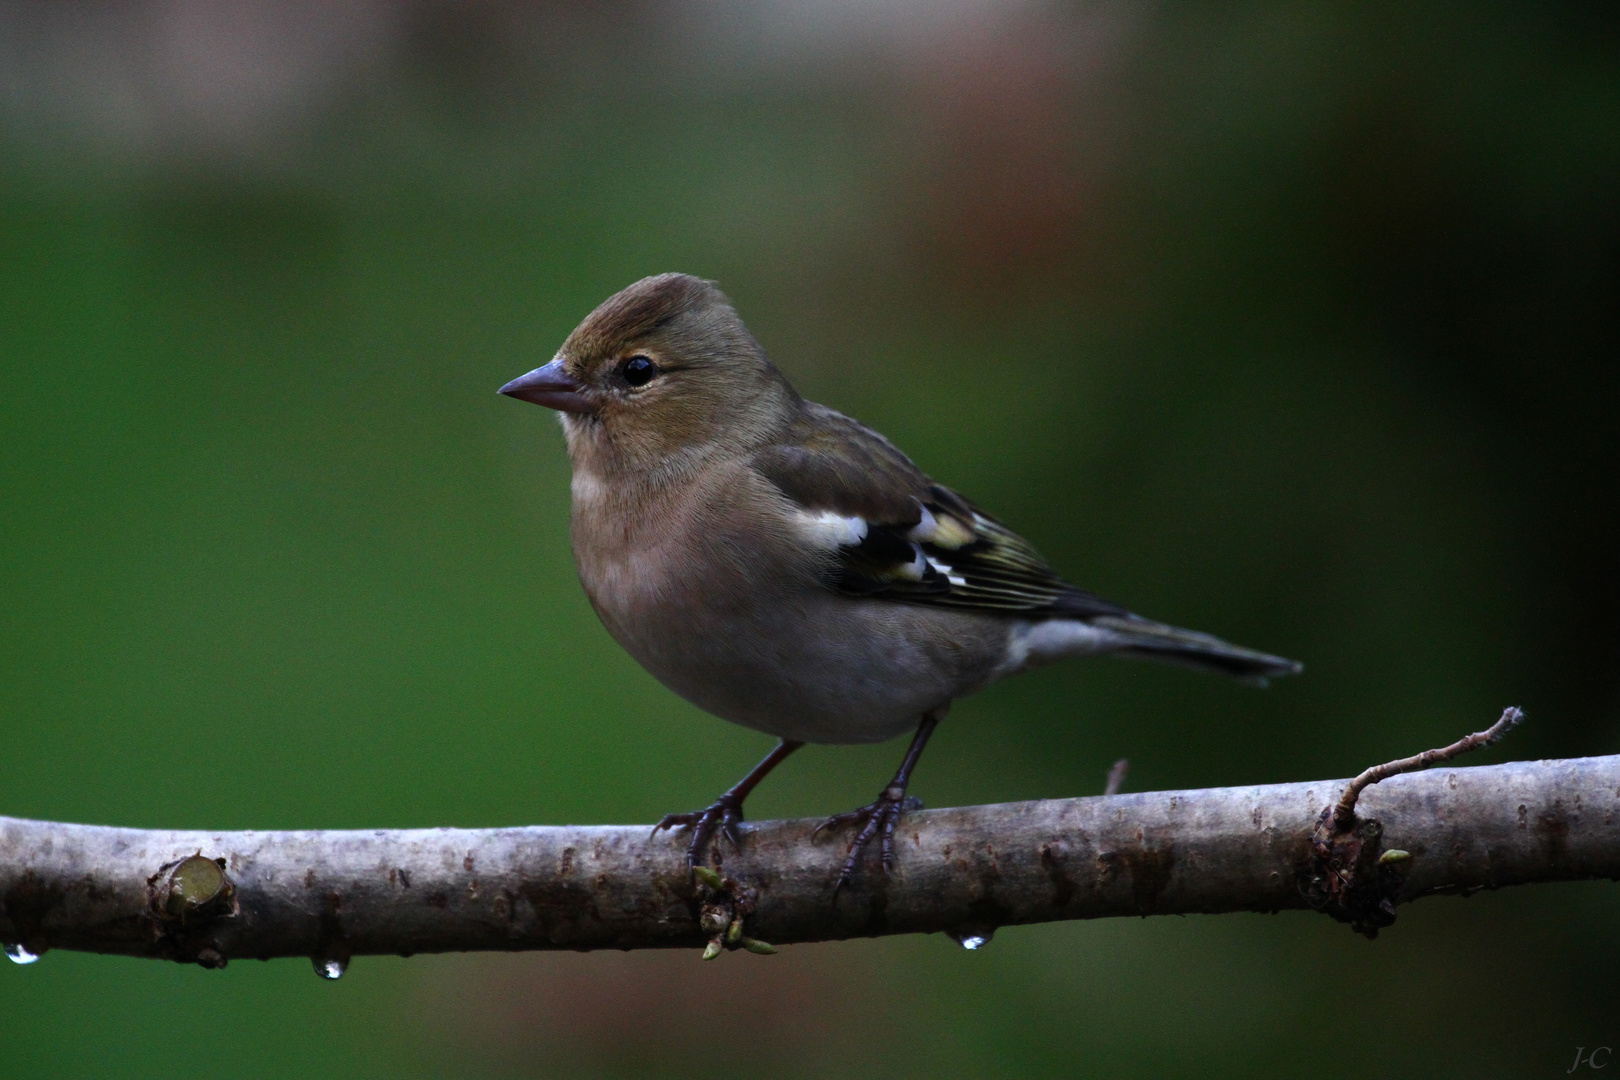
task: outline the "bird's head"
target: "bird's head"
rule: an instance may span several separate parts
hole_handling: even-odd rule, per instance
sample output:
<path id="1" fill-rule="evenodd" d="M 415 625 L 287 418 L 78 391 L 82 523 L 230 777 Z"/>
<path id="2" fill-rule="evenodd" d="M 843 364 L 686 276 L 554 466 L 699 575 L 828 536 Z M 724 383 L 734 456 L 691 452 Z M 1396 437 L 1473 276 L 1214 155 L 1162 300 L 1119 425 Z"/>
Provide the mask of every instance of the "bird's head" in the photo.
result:
<path id="1" fill-rule="evenodd" d="M 501 393 L 560 411 L 574 464 L 599 472 L 666 469 L 691 456 L 714 449 L 744 452 L 769 440 L 790 422 L 800 399 L 767 357 L 715 284 L 690 275 L 670 273 L 641 279 L 603 302 L 570 334 L 551 362 L 499 388 Z"/>

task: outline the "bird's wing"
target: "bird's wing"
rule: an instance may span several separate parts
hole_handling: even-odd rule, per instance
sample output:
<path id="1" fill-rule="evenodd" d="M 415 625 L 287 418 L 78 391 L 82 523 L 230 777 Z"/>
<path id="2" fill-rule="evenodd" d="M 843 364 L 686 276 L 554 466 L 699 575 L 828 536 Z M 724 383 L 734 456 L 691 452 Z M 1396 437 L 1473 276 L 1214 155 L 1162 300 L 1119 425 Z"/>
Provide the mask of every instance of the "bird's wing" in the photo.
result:
<path id="1" fill-rule="evenodd" d="M 946 487 L 936 484 L 888 440 L 858 422 L 820 405 L 811 405 L 787 437 L 757 453 L 751 464 L 809 516 L 842 522 L 842 532 L 827 584 L 841 592 L 906 602 L 995 611 L 1026 616 L 1084 618 L 1127 615 L 1126 610 L 1063 582 L 1030 543 Z"/>

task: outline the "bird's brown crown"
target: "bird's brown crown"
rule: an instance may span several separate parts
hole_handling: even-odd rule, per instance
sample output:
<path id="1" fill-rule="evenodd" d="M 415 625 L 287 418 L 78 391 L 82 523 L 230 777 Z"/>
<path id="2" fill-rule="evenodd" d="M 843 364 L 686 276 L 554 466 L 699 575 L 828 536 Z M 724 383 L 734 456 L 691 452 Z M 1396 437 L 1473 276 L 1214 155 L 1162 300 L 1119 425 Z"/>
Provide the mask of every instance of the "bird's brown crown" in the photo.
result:
<path id="1" fill-rule="evenodd" d="M 712 282 L 686 274 L 666 273 L 641 279 L 605 300 L 570 334 L 560 352 L 582 362 L 621 350 L 626 346 L 666 326 L 684 314 L 693 313 L 719 306 L 731 311 L 729 301 Z"/>

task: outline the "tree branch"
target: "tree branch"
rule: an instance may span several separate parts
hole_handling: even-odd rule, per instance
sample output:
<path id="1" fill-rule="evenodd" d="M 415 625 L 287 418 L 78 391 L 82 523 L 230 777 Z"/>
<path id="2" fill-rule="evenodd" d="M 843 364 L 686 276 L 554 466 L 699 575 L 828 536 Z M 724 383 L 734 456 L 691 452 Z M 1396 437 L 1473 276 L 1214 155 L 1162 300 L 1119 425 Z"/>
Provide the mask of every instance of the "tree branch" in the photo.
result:
<path id="1" fill-rule="evenodd" d="M 482 950 L 702 947 L 715 933 L 698 919 L 717 897 L 687 872 L 682 838 L 649 837 L 647 826 L 274 832 L 153 831 L 0 818 L 0 938 L 21 958 L 55 947 L 220 965 L 233 958 L 308 956 L 329 976 L 340 973 L 350 955 Z M 965 941 L 1009 924 L 1113 916 L 1325 907 L 1313 832 L 1344 780 L 1265 786 L 1117 795 L 915 812 L 901 820 L 896 871 L 887 881 L 870 864 L 834 903 L 833 890 L 847 837 L 810 838 L 816 819 L 745 825 L 740 853 L 725 849 L 724 873 L 747 884 L 747 934 L 778 944 L 940 930 Z M 1620 875 L 1620 756 L 1451 769 L 1393 777 L 1360 793 L 1359 821 L 1380 826 L 1369 848 L 1388 902 L 1523 883 Z"/>

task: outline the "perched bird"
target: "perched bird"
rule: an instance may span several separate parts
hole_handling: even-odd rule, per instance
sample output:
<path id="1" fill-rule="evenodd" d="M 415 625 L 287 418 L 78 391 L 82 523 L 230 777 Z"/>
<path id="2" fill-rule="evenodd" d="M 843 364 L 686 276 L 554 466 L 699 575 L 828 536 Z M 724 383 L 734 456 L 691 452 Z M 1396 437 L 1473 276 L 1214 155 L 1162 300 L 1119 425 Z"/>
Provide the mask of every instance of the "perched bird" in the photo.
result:
<path id="1" fill-rule="evenodd" d="M 960 495 L 935 482 L 880 433 L 796 393 L 713 283 L 681 273 L 641 279 L 603 303 L 570 334 L 552 361 L 504 385 L 499 393 L 559 410 L 572 464 L 572 542 L 578 573 L 591 603 L 610 634 L 666 687 L 718 717 L 779 737 L 781 744 L 742 780 L 703 811 L 665 816 L 657 828 L 690 827 L 689 858 L 695 865 L 719 830 L 735 843 L 744 800 L 771 769 L 806 743 L 866 743 L 915 732 L 896 776 L 872 804 L 827 822 L 856 828 L 837 885 L 850 881 L 869 842 L 880 835 L 883 869 L 893 866 L 892 836 L 918 756 L 953 701 L 1008 675 L 1066 657 L 1102 654 L 1143 657 L 1222 673 L 1256 683 L 1301 670 L 1299 663 L 1149 620 L 1062 581 L 1029 543 Z"/>

